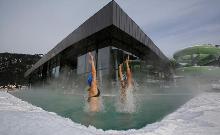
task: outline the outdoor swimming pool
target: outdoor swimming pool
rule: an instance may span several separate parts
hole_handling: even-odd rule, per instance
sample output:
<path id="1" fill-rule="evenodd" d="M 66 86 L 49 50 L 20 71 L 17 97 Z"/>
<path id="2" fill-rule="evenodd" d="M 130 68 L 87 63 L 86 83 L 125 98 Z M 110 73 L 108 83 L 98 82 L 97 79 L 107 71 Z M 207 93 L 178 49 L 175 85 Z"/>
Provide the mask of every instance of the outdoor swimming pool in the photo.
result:
<path id="1" fill-rule="evenodd" d="M 12 93 L 15 96 L 32 104 L 40 107 L 47 111 L 56 113 L 64 117 L 72 119 L 73 121 L 87 126 L 91 125 L 97 128 L 100 128 L 104 130 L 111 130 L 109 129 L 118 130 L 139 129 L 147 125 L 155 122 L 161 120 L 165 116 L 174 111 L 191 98 L 194 96 L 191 94 L 185 94 L 169 92 L 159 90 L 155 93 L 138 93 L 138 92 L 134 94 L 135 106 L 134 111 L 130 112 L 125 111 L 121 110 L 121 106 L 118 105 L 118 98 L 117 94 L 103 94 L 101 98 L 102 104 L 102 111 L 95 113 L 90 113 L 87 109 L 87 105 L 86 100 L 87 94 L 72 94 L 68 92 L 61 90 L 35 89 L 27 90 L 19 91 Z"/>

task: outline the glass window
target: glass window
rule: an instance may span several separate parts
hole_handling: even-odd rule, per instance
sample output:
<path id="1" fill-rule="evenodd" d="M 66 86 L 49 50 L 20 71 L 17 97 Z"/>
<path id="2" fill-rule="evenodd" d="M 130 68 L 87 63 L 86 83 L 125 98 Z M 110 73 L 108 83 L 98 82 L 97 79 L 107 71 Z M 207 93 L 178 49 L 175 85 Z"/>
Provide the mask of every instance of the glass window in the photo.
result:
<path id="1" fill-rule="evenodd" d="M 52 77 L 58 78 L 59 76 L 59 72 L 60 66 L 55 66 L 57 67 L 52 68 Z"/>
<path id="2" fill-rule="evenodd" d="M 110 47 L 104 47 L 106 48 L 99 49 L 98 52 L 98 70 L 109 69 L 110 67 Z"/>
<path id="3" fill-rule="evenodd" d="M 54 74 L 55 78 L 57 78 L 59 77 L 59 74 L 60 66 L 56 66 L 58 67 L 55 67 L 55 76 Z"/>
<path id="4" fill-rule="evenodd" d="M 86 65 L 85 67 L 86 54 L 85 55 L 79 56 L 77 59 L 77 74 L 81 74 L 85 72 Z"/>

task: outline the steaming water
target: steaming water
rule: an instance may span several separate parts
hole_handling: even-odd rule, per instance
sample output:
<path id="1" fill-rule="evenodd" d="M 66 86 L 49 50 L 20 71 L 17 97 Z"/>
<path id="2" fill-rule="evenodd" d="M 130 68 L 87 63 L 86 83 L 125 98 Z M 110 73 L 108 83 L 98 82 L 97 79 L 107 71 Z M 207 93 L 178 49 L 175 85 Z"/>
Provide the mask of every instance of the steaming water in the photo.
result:
<path id="1" fill-rule="evenodd" d="M 120 104 L 118 94 L 107 94 L 109 95 L 102 94 L 101 100 L 102 104 L 102 108 L 100 112 L 96 113 L 90 113 L 87 109 L 86 99 L 87 95 L 85 94 L 68 94 L 62 90 L 52 90 L 45 89 L 41 90 L 36 90 L 18 91 L 12 94 L 20 98 L 44 109 L 51 112 L 55 112 L 63 117 L 67 117 L 71 119 L 75 122 L 88 126 L 90 125 L 106 130 L 111 129 L 115 130 L 138 129 L 155 122 L 161 120 L 165 116 L 174 111 L 188 100 L 193 97 L 191 94 L 186 94 L 174 93 L 169 91 L 163 90 L 159 90 L 155 93 L 145 92 L 146 93 L 140 92 L 132 93 L 128 93 L 127 100 L 125 104 Z"/>

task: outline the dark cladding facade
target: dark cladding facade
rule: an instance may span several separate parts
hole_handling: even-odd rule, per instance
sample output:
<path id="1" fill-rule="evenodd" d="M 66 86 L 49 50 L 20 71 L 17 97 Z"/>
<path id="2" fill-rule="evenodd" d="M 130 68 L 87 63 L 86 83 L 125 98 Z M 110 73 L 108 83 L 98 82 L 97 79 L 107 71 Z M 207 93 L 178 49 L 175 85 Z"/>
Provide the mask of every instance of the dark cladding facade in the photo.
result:
<path id="1" fill-rule="evenodd" d="M 139 71 L 146 77 L 152 76 L 161 78 L 165 78 L 170 75 L 169 61 L 165 55 L 160 51 L 152 41 L 139 27 L 119 6 L 116 2 L 112 1 L 104 7 L 75 30 L 58 44 L 41 59 L 30 69 L 25 73 L 25 77 L 29 77 L 30 83 L 37 82 L 48 82 L 48 80 L 61 80 L 63 86 L 68 86 L 64 84 L 73 80 L 79 83 L 85 84 L 86 81 L 79 81 L 82 79 L 86 80 L 87 73 L 90 71 L 90 67 L 88 63 L 88 52 L 91 51 L 96 59 L 96 65 L 97 73 L 100 84 L 101 84 L 110 79 L 117 80 L 118 76 L 117 74 L 118 64 L 123 62 L 126 56 L 130 55 L 132 61 L 131 65 L 135 72 Z"/>

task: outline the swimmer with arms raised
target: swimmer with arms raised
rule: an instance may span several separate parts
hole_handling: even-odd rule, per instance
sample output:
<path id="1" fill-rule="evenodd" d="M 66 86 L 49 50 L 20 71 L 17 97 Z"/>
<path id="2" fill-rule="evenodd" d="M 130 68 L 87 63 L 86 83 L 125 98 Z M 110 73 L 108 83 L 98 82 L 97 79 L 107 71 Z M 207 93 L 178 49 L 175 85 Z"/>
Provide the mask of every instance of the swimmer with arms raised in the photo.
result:
<path id="1" fill-rule="evenodd" d="M 129 66 L 129 56 L 128 56 L 125 62 L 126 66 L 126 75 L 123 76 L 122 65 L 124 64 L 120 64 L 119 67 L 119 76 L 121 88 L 119 89 L 121 89 L 120 96 L 121 102 L 124 102 L 126 98 L 126 91 L 128 90 L 132 90 L 133 84 L 132 75 L 131 70 Z"/>

